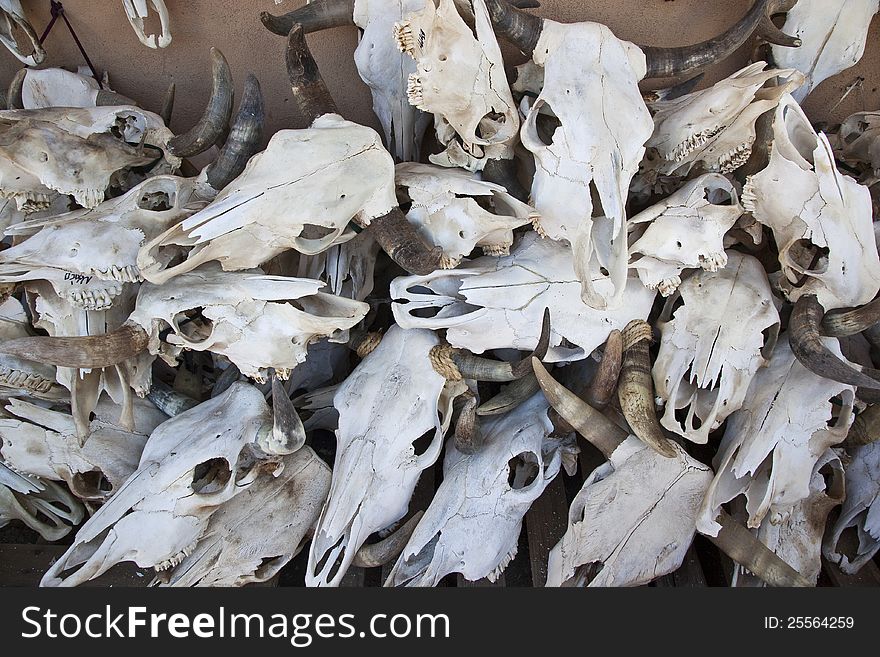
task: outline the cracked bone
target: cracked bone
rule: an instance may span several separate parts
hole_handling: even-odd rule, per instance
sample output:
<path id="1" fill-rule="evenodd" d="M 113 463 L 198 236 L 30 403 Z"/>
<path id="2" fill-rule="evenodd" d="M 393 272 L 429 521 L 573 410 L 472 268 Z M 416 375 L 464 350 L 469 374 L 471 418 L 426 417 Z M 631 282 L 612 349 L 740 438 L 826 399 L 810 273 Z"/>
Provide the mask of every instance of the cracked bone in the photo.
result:
<path id="1" fill-rule="evenodd" d="M 147 438 L 158 425 L 167 420 L 167 416 L 146 400 L 135 399 L 133 412 L 135 431 L 130 431 L 117 423 L 118 407 L 106 397 L 102 397 L 94 410 L 94 418 L 89 425 L 89 441 L 81 448 L 76 438 L 76 427 L 72 415 L 51 410 L 13 398 L 5 410 L 9 417 L 0 419 L 0 454 L 6 463 L 20 472 L 37 476 L 44 480 L 64 481 L 79 499 L 101 502 L 109 498 L 136 469 Z"/>
<path id="2" fill-rule="evenodd" d="M 28 66 L 36 66 L 44 61 L 46 54 L 34 29 L 25 16 L 20 0 L 0 0 L 0 41 L 19 61 Z M 22 32 L 29 42 L 31 49 L 29 53 L 23 51 L 15 35 L 16 28 Z"/>
<path id="3" fill-rule="evenodd" d="M 207 530 L 212 513 L 229 500 L 246 490 L 262 472 L 277 470 L 277 460 L 267 460 L 256 444 L 259 434 L 272 426 L 271 413 L 261 393 L 246 383 L 236 382 L 224 393 L 164 422 L 152 433 L 145 446 L 137 469 L 79 530 L 72 545 L 45 573 L 40 586 L 76 586 L 101 575 L 114 565 L 123 561 L 133 561 L 142 568 L 153 567 L 161 571 L 175 566 L 194 549 Z"/>
<path id="4" fill-rule="evenodd" d="M 785 95 L 776 110 L 773 127 L 773 141 L 767 168 L 748 178 L 741 196 L 742 205 L 761 223 L 771 228 L 777 245 L 782 272 L 778 284 L 790 301 L 795 302 L 805 295 L 815 295 L 824 310 L 862 305 L 874 299 L 880 288 L 880 260 L 874 238 L 871 191 L 837 169 L 830 143 L 824 134 L 815 132 L 800 107 L 790 95 Z M 779 184 L 785 184 L 785 194 L 779 194 Z"/>
<path id="5" fill-rule="evenodd" d="M 226 270 L 251 269 L 290 249 L 311 256 L 352 238 L 356 233 L 348 228 L 351 219 L 368 226 L 372 219 L 386 215 L 396 206 L 393 160 L 374 130 L 345 120 L 335 114 L 323 114 L 307 129 L 278 131 L 271 139 L 267 148 L 250 159 L 243 173 L 225 187 L 211 204 L 149 242 L 139 251 L 138 264 L 145 278 L 158 285 L 209 261 L 218 260 Z M 168 268 L 162 260 L 161 250 L 170 246 L 194 247 L 182 263 Z"/>
<path id="6" fill-rule="evenodd" d="M 792 91 L 804 82 L 803 75 L 792 69 L 766 69 L 767 63 L 758 61 L 744 68 L 711 87 L 671 100 L 662 100 L 649 105 L 654 112 L 654 133 L 645 145 L 650 149 L 655 149 L 661 158 L 647 167 L 662 175 L 686 175 L 698 164 L 705 170 L 729 173 L 743 165 L 750 158 L 756 138 L 756 122 L 761 115 L 775 108 L 784 94 Z M 776 77 L 781 78 L 775 86 L 765 86 Z"/>
<path id="7" fill-rule="evenodd" d="M 786 339 L 779 341 L 767 366 L 757 372 L 742 403 L 742 407 L 728 418 L 724 435 L 715 458 L 716 474 L 703 503 L 697 523 L 700 533 L 716 536 L 721 527 L 715 520 L 722 505 L 745 494 L 749 528 L 759 528 L 766 517 L 773 524 L 784 522 L 790 517 L 793 507 L 809 497 L 812 472 L 828 448 L 844 441 L 852 420 L 854 388 L 819 376 L 807 370 L 795 357 Z M 824 337 L 823 344 L 839 357 L 843 358 L 836 340 Z M 839 411 L 833 410 L 839 403 Z"/>
<path id="8" fill-rule="evenodd" d="M 741 408 L 750 384 L 759 368 L 765 365 L 774 347 L 780 319 L 766 274 L 757 259 L 731 250 L 727 265 L 716 272 L 697 272 L 682 284 L 676 297 L 671 297 L 657 323 L 662 336 L 653 374 L 657 395 L 666 403 L 660 425 L 696 443 L 707 444 L 710 432 L 719 427 L 730 414 Z M 675 415 L 683 409 L 687 413 L 683 422 Z M 672 312 L 679 297 L 684 303 Z"/>
<path id="9" fill-rule="evenodd" d="M 706 174 L 691 181 L 672 195 L 630 219 L 628 223 L 628 231 L 638 230 L 641 224 L 648 224 L 629 249 L 630 267 L 636 270 L 643 284 L 650 289 L 657 290 L 664 296 L 669 296 L 681 283 L 681 274 L 686 269 L 701 268 L 707 271 L 717 271 L 726 266 L 728 257 L 724 249 L 724 237 L 744 212 L 733 184 L 720 174 Z"/>
<path id="10" fill-rule="evenodd" d="M 604 343 L 611 329 L 622 330 L 632 319 L 646 319 L 657 294 L 643 286 L 637 278 L 627 280 L 625 304 L 617 310 L 598 311 L 581 302 L 579 280 L 575 274 L 571 249 L 561 243 L 541 238 L 534 232 L 528 232 L 513 247 L 509 256 L 479 258 L 466 262 L 456 269 L 436 272 L 427 276 L 399 277 L 391 283 L 392 308 L 396 323 L 405 328 L 446 329 L 446 339 L 452 345 L 478 354 L 490 349 L 511 348 L 531 351 L 538 345 L 544 309 L 549 308 L 552 319 L 551 345 L 546 362 L 561 362 L 583 359 Z M 429 317 L 420 317 L 418 311 L 425 308 L 436 309 L 436 315 Z M 604 280 L 596 283 L 600 290 L 611 284 Z"/>
<path id="11" fill-rule="evenodd" d="M 476 453 L 468 455 L 455 450 L 452 437 L 447 441 L 443 481 L 388 577 L 385 586 L 436 586 L 443 577 L 454 572 L 462 573 L 467 580 L 474 581 L 484 578 L 495 581 L 515 555 L 524 517 L 529 508 L 558 474 L 561 463 L 561 452 L 558 442 L 546 439 L 554 429 L 547 416 L 549 406 L 540 392 L 509 413 L 494 417 L 481 426 L 486 441 Z"/>
<path id="12" fill-rule="evenodd" d="M 129 22 L 140 42 L 151 49 L 166 48 L 172 42 L 172 35 L 170 29 L 170 22 L 168 10 L 163 0 L 122 0 L 123 7 Z M 144 25 L 144 20 L 149 17 L 149 3 L 158 15 L 161 26 L 160 34 L 145 34 Z"/>
<path id="13" fill-rule="evenodd" d="M 833 527 L 826 536 L 823 546 L 823 555 L 847 574 L 856 574 L 880 549 L 880 441 L 854 448 L 850 452 L 851 460 L 846 469 L 846 496 L 839 516 Z M 854 533 L 855 543 L 852 550 L 848 549 L 842 537 L 850 532 Z"/>
<path id="14" fill-rule="evenodd" d="M 71 529 L 80 523 L 85 515 L 85 510 L 80 502 L 62 487 L 51 481 L 43 481 L 37 477 L 16 472 L 0 460 L 0 529 L 13 520 L 19 520 L 42 536 L 46 541 L 56 541 L 67 535 Z"/>
<path id="15" fill-rule="evenodd" d="M 250 583 L 268 581 L 302 550 L 313 530 L 330 488 L 331 470 L 310 447 L 305 446 L 280 460 L 280 474 L 262 473 L 247 489 L 224 504 L 212 514 L 205 533 L 192 552 L 170 571 L 165 586 L 186 586 L 237 587 Z"/>
<path id="16" fill-rule="evenodd" d="M 800 103 L 823 81 L 857 64 L 863 56 L 872 17 L 880 10 L 880 0 L 798 0 L 797 4 L 788 12 L 783 31 L 800 39 L 803 44 L 797 48 L 787 48 L 774 45 L 772 49 L 774 61 L 780 66 L 799 70 L 806 75 L 806 83 L 791 95 Z"/>
<path id="17" fill-rule="evenodd" d="M 466 171 L 416 163 L 403 163 L 396 166 L 396 184 L 412 202 L 407 218 L 427 241 L 443 249 L 442 268 L 452 269 L 478 245 L 485 255 L 508 255 L 513 242 L 513 229 L 531 223 L 538 216 L 534 209 L 514 198 L 500 185 L 480 180 Z"/>
<path id="18" fill-rule="evenodd" d="M 338 586 L 358 551 L 370 535 L 387 527 L 404 516 L 421 472 L 435 463 L 442 449 L 444 435 L 452 416 L 452 398 L 463 383 L 449 383 L 432 368 L 428 352 L 441 342 L 432 331 L 392 326 L 374 351 L 367 355 L 336 391 L 333 404 L 338 411 L 337 447 L 330 493 L 322 511 L 310 549 L 305 582 L 307 586 Z"/>

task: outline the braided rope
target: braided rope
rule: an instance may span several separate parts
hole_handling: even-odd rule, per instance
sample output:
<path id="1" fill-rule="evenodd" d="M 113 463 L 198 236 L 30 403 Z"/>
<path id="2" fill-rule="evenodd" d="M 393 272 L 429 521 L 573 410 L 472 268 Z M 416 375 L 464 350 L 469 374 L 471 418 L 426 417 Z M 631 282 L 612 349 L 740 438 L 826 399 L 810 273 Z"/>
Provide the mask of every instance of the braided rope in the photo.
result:
<path id="1" fill-rule="evenodd" d="M 364 359 L 378 347 L 381 341 L 383 336 L 381 332 L 368 332 L 355 350 L 357 355 L 360 359 Z"/>
<path id="2" fill-rule="evenodd" d="M 429 357 L 432 366 L 435 371 L 446 379 L 452 381 L 459 381 L 464 379 L 452 359 L 452 355 L 455 349 L 449 345 L 437 345 L 430 350 Z"/>
<path id="3" fill-rule="evenodd" d="M 626 351 L 636 344 L 644 340 L 652 341 L 653 337 L 653 332 L 651 326 L 646 322 L 642 320 L 633 320 L 622 331 L 623 350 Z"/>

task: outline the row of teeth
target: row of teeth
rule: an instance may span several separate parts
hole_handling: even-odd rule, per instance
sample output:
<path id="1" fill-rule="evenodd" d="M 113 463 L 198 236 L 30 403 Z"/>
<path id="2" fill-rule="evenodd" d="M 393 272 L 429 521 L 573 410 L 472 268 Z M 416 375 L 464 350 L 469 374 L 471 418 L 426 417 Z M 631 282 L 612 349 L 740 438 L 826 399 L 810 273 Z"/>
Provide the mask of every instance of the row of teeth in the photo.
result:
<path id="1" fill-rule="evenodd" d="M 155 571 L 160 572 L 165 571 L 177 566 L 182 562 L 184 558 L 192 554 L 197 544 L 197 540 L 170 558 L 161 562 L 155 566 Z"/>
<path id="2" fill-rule="evenodd" d="M 104 280 L 112 280 L 123 283 L 133 283 L 142 282 L 143 278 L 138 268 L 133 265 L 128 265 L 121 268 L 114 265 L 106 269 L 91 269 L 90 274 L 95 276 Z"/>
<path id="3" fill-rule="evenodd" d="M 440 266 L 443 270 L 453 269 L 459 265 L 462 259 L 461 257 L 451 256 L 446 254 L 442 254 L 440 261 Z"/>
<path id="4" fill-rule="evenodd" d="M 531 221 L 532 227 L 536 231 L 541 238 L 547 238 L 547 233 L 541 224 L 540 217 L 534 217 Z"/>
<path id="5" fill-rule="evenodd" d="M 424 101 L 422 83 L 418 75 L 413 73 L 409 75 L 406 92 L 409 103 L 419 109 L 424 109 L 421 106 Z"/>
<path id="6" fill-rule="evenodd" d="M 415 39 L 413 34 L 412 27 L 409 21 L 403 21 L 394 24 L 393 32 L 398 48 L 401 52 L 413 55 L 415 47 Z"/>
<path id="7" fill-rule="evenodd" d="M 82 190 L 73 190 L 72 195 L 77 203 L 85 208 L 91 209 L 96 207 L 101 204 L 104 200 L 105 195 L 103 190 L 93 189 L 86 189 Z"/>
<path id="8" fill-rule="evenodd" d="M 723 154 L 719 159 L 718 167 L 721 173 L 731 173 L 746 163 L 751 156 L 752 152 L 751 144 L 742 144 L 730 152 Z"/>
<path id="9" fill-rule="evenodd" d="M 654 289 L 655 289 L 664 297 L 669 297 L 681 284 L 681 278 L 678 276 L 674 276 L 669 278 L 661 280 Z"/>
<path id="10" fill-rule="evenodd" d="M 716 272 L 727 264 L 727 256 L 723 253 L 716 253 L 718 254 L 700 255 L 699 258 L 699 262 L 702 269 L 711 272 Z"/>
<path id="11" fill-rule="evenodd" d="M 66 298 L 73 304 L 85 310 L 102 310 L 111 307 L 114 300 L 121 292 L 121 287 L 95 290 L 89 289 L 79 289 L 71 290 L 66 294 Z"/>
<path id="12" fill-rule="evenodd" d="M 671 161 L 680 162 L 696 150 L 700 148 L 724 130 L 723 126 L 705 130 L 689 137 L 673 149 L 672 152 L 666 155 L 666 160 Z"/>
<path id="13" fill-rule="evenodd" d="M 495 244 L 493 245 L 483 245 L 480 247 L 485 256 L 509 256 L 511 244 Z"/>
<path id="14" fill-rule="evenodd" d="M 12 192 L 0 190 L 0 198 L 9 199 L 14 199 L 18 210 L 29 214 L 36 211 L 48 208 L 51 203 L 51 197 L 45 194 L 27 191 L 25 192 Z"/>
<path id="15" fill-rule="evenodd" d="M 755 213 L 757 198 L 753 182 L 751 177 L 749 177 L 744 185 L 743 190 L 740 196 L 740 202 L 743 207 L 748 213 L 753 214 Z"/>
<path id="16" fill-rule="evenodd" d="M 48 380 L 37 374 L 29 373 L 14 369 L 9 369 L 4 367 L 0 367 L 0 383 L 12 387 L 16 387 L 35 392 L 45 393 L 49 391 L 53 385 L 53 381 Z"/>

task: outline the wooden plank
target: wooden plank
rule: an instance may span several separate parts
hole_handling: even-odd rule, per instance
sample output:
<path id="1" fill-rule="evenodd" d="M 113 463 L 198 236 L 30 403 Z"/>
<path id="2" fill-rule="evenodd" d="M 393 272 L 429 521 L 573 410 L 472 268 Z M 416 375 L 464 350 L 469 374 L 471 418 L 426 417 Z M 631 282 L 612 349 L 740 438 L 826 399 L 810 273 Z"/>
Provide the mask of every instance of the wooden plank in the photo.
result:
<path id="1" fill-rule="evenodd" d="M 841 571 L 837 565 L 823 559 L 823 569 L 825 573 L 834 586 L 843 587 L 876 587 L 880 586 L 880 567 L 872 560 L 868 560 L 864 566 L 854 575 L 849 575 Z"/>
<path id="2" fill-rule="evenodd" d="M 564 535 L 567 525 L 568 506 L 561 473 L 554 480 L 534 503 L 526 515 L 526 522 L 533 587 L 544 587 L 547 579 L 547 564 L 550 551 Z"/>
<path id="3" fill-rule="evenodd" d="M 43 575 L 55 561 L 63 555 L 68 546 L 58 545 L 14 544 L 0 544 L 0 586 L 15 587 L 37 587 Z M 145 587 L 154 579 L 155 571 L 150 568 L 141 569 L 132 562 L 125 562 L 115 566 L 103 575 L 82 585 L 85 586 Z"/>

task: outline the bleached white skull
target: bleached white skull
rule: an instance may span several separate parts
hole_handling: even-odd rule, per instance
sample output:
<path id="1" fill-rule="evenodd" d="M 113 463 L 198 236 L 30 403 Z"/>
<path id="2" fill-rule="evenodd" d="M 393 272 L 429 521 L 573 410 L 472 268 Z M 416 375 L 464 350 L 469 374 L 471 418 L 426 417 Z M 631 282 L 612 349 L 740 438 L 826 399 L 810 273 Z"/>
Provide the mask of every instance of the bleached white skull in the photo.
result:
<path id="1" fill-rule="evenodd" d="M 312 532 L 330 488 L 331 470 L 310 447 L 304 447 L 281 459 L 280 473 L 263 473 L 243 492 L 222 505 L 211 517 L 204 537 L 200 539 L 194 550 L 175 567 L 162 585 L 228 587 L 269 580 L 295 556 L 300 552 Z"/>
<path id="2" fill-rule="evenodd" d="M 0 529 L 13 520 L 19 520 L 42 536 L 46 541 L 56 541 L 67 535 L 71 529 L 80 523 L 85 515 L 85 510 L 80 502 L 62 487 L 51 481 L 43 481 L 36 477 L 15 472 L 0 461 Z"/>
<path id="3" fill-rule="evenodd" d="M 395 25 L 394 32 L 401 50 L 413 57 L 417 63 L 416 72 L 410 75 L 407 92 L 410 104 L 443 118 L 463 142 L 459 147 L 468 152 L 481 151 L 486 147 L 511 144 L 519 128 L 519 117 L 506 77 L 501 53 L 484 0 L 474 0 L 472 4 L 475 26 L 473 31 L 463 20 L 453 0 L 423 0 L 423 10 L 407 15 L 406 20 Z M 440 135 L 441 143 L 449 144 L 451 135 Z"/>
<path id="4" fill-rule="evenodd" d="M 330 494 L 321 514 L 310 549 L 305 582 L 307 586 L 337 586 L 349 567 L 356 553 L 371 534 L 387 527 L 404 516 L 421 472 L 436 462 L 443 445 L 443 436 L 451 419 L 451 395 L 444 395 L 447 380 L 432 369 L 429 351 L 441 342 L 432 331 L 391 326 L 376 349 L 367 356 L 338 388 L 334 398 L 334 406 L 339 412 L 336 453 Z"/>
<path id="5" fill-rule="evenodd" d="M 830 561 L 838 565 L 843 572 L 855 575 L 880 549 L 880 466 L 880 441 L 856 447 L 851 450 L 851 460 L 847 467 L 845 476 L 846 496 L 839 516 L 823 545 L 823 555 Z M 855 540 L 848 545 L 841 538 L 851 532 L 855 533 Z"/>
<path id="6" fill-rule="evenodd" d="M 101 89 L 94 77 L 60 68 L 47 68 L 45 69 L 27 69 L 21 85 L 21 106 L 25 109 L 38 109 L 52 107 L 94 107 L 98 105 L 98 99 Z"/>
<path id="7" fill-rule="evenodd" d="M 6 354 L 0 354 L 0 387 L 41 397 L 51 392 L 55 381 L 55 368 L 29 360 Z M 26 336 L 31 334 L 27 313 L 19 300 L 14 297 L 10 297 L 0 305 L 0 340 L 7 340 Z"/>
<path id="8" fill-rule="evenodd" d="M 78 498 L 89 500 L 102 501 L 114 494 L 119 487 L 136 469 L 148 437 L 156 427 L 168 418 L 149 401 L 135 399 L 133 413 L 135 429 L 131 431 L 118 424 L 119 408 L 104 395 L 94 409 L 94 417 L 89 426 L 89 439 L 82 448 L 77 440 L 75 422 L 71 415 L 15 399 L 5 408 L 10 418 L 0 418 L 0 454 L 5 462 L 19 471 L 38 476 L 44 480 L 64 481 Z"/>
<path id="9" fill-rule="evenodd" d="M 0 0 L 0 42 L 20 61 L 28 66 L 38 66 L 45 58 L 46 54 L 33 27 L 25 16 L 20 0 Z M 19 44 L 15 33 L 17 29 L 21 31 L 30 43 L 30 51 L 26 53 Z"/>
<path id="10" fill-rule="evenodd" d="M 823 81 L 853 66 L 860 61 L 864 53 L 870 24 L 873 16 L 880 8 L 879 0 L 798 0 L 797 4 L 789 11 L 783 28 L 784 32 L 800 39 L 803 44 L 797 48 L 773 46 L 773 58 L 779 66 L 798 69 L 806 75 L 806 84 L 792 94 L 799 103 Z"/>
<path id="11" fill-rule="evenodd" d="M 105 504 L 80 528 L 72 545 L 45 573 L 40 586 L 75 586 L 99 576 L 121 561 L 134 561 L 142 568 L 151 567 L 164 570 L 176 565 L 193 550 L 206 531 L 211 515 L 218 507 L 246 489 L 262 471 L 273 471 L 277 464 L 267 460 L 256 445 L 259 434 L 272 426 L 272 416 L 262 394 L 250 385 L 236 381 L 226 392 L 166 421 L 153 432 L 146 444 L 137 469 Z"/>
<path id="12" fill-rule="evenodd" d="M 401 52 L 393 35 L 394 24 L 400 21 L 409 14 L 422 8 L 425 0 L 354 0 L 353 21 L 362 30 L 354 58 L 359 75 L 370 88 L 373 100 L 373 110 L 382 125 L 389 151 L 401 162 L 418 161 L 422 137 L 432 118 L 410 104 L 406 93 L 409 77 L 417 71 L 415 61 L 408 55 Z"/>
<path id="13" fill-rule="evenodd" d="M 793 303 L 805 295 L 815 295 L 824 309 L 858 306 L 873 300 L 880 288 L 880 258 L 874 241 L 871 191 L 837 170 L 832 149 L 826 136 L 815 132 L 801 108 L 790 95 L 786 95 L 777 107 L 773 128 L 774 139 L 767 168 L 748 178 L 742 194 L 742 204 L 758 221 L 772 229 L 778 249 L 782 273 L 778 284 Z"/>
<path id="14" fill-rule="evenodd" d="M 756 136 L 756 121 L 763 114 L 774 109 L 784 94 L 793 90 L 803 83 L 803 75 L 792 69 L 766 69 L 767 63 L 759 61 L 744 68 L 711 87 L 670 100 L 662 100 L 651 104 L 654 114 L 654 132 L 647 144 L 648 149 L 656 149 L 659 156 L 648 168 L 654 168 L 662 175 L 685 175 L 699 163 L 707 171 L 733 172 L 749 159 Z M 765 87 L 767 83 L 777 77 L 781 78 L 775 86 Z"/>
<path id="15" fill-rule="evenodd" d="M 454 267 L 478 245 L 486 255 L 507 255 L 513 242 L 513 229 L 528 224 L 537 217 L 536 210 L 512 197 L 502 186 L 481 180 L 466 171 L 416 163 L 403 163 L 396 166 L 396 183 L 412 202 L 406 219 L 414 224 L 428 243 L 440 246 L 443 250 L 442 266 L 447 269 Z"/>
<path id="16" fill-rule="evenodd" d="M 844 469 L 838 456 L 833 449 L 828 449 L 815 464 L 810 480 L 810 495 L 792 507 L 789 517 L 783 522 L 775 524 L 766 517 L 757 533 L 758 538 L 783 560 L 811 582 L 816 583 L 822 569 L 821 554 L 822 540 L 830 511 L 844 500 Z M 751 583 L 752 577 L 744 574 L 737 568 L 733 586 L 743 579 Z"/>
<path id="17" fill-rule="evenodd" d="M 587 479 L 571 505 L 566 533 L 549 555 L 547 586 L 640 586 L 677 569 L 681 564 L 695 534 L 695 518 L 704 494 L 711 481 L 711 469 L 691 457 L 678 445 L 670 443 L 676 452 L 673 458 L 664 457 L 631 435 L 612 452 L 609 461 L 595 470 Z"/>
<path id="18" fill-rule="evenodd" d="M 143 244 L 183 218 L 192 214 L 207 203 L 213 190 L 203 181 L 173 176 L 156 176 L 147 180 L 122 196 L 108 200 L 93 209 L 79 210 L 53 217 L 22 222 L 9 229 L 8 234 L 17 236 L 30 235 L 27 239 L 0 253 L 0 282 L 48 280 L 57 294 L 76 306 L 86 310 L 99 310 L 112 306 L 126 285 L 143 280 L 137 266 L 137 255 Z"/>
<path id="19" fill-rule="evenodd" d="M 494 582 L 514 557 L 525 513 L 560 471 L 561 457 L 557 442 L 546 440 L 553 428 L 547 416 L 549 406 L 540 392 L 509 413 L 494 417 L 480 426 L 486 441 L 478 452 L 467 456 L 455 449 L 451 438 L 447 441 L 443 481 L 387 579 L 385 586 L 435 586 L 446 575 L 457 571 L 473 582 L 484 577 Z"/>
<path id="20" fill-rule="evenodd" d="M 521 142 L 535 157 L 536 170 L 531 189 L 532 202 L 541 216 L 540 230 L 552 239 L 569 241 L 575 253 L 575 270 L 581 283 L 583 301 L 596 309 L 620 307 L 627 286 L 626 203 L 629 187 L 645 152 L 644 145 L 653 132 L 653 122 L 637 85 L 647 72 L 645 55 L 636 45 L 616 38 L 606 26 L 595 23 L 562 24 L 546 19 L 532 57 L 544 69 L 544 87 L 531 108 L 521 130 Z M 595 281 L 601 270 L 612 285 L 598 288 Z M 551 121 L 548 135 L 543 138 L 541 124 L 546 118 Z M 594 208 L 594 194 L 602 206 Z"/>
<path id="21" fill-rule="evenodd" d="M 290 248 L 311 256 L 356 235 L 348 226 L 352 219 L 367 226 L 371 219 L 385 215 L 396 206 L 393 160 L 374 130 L 345 120 L 335 114 L 325 114 L 316 119 L 310 128 L 299 130 L 282 130 L 273 135 L 266 150 L 252 157 L 243 173 L 225 187 L 210 205 L 146 244 L 139 254 L 138 263 L 144 277 L 153 283 L 161 283 L 211 260 L 219 260 L 226 270 L 254 268 Z M 160 249 L 173 245 L 194 247 L 183 263 L 166 268 L 161 258 Z"/>
<path id="22" fill-rule="evenodd" d="M 53 193 L 72 196 L 82 207 L 93 208 L 104 200 L 106 190 L 119 174 L 129 168 L 154 163 L 162 154 L 153 148 L 143 149 L 144 145 L 164 150 L 168 141 L 173 135 L 159 116 L 135 106 L 83 108 L 47 108 L 32 110 L 13 110 L 0 112 L 0 120 L 6 124 L 0 135 L 0 194 L 5 197 L 14 197 L 20 210 L 28 206 L 37 208 L 48 203 Z M 170 167 L 176 168 L 180 163 L 180 159 L 165 154 Z"/>
<path id="23" fill-rule="evenodd" d="M 625 304 L 617 310 L 597 311 L 581 301 L 580 284 L 575 274 L 571 249 L 561 243 L 541 238 L 534 232 L 528 232 L 514 246 L 509 256 L 476 258 L 453 270 L 435 272 L 427 276 L 399 277 L 391 283 L 392 308 L 396 323 L 406 328 L 446 329 L 446 339 L 453 346 L 480 353 L 490 349 L 509 348 L 533 350 L 539 342 L 544 308 L 550 309 L 552 330 L 547 362 L 578 360 L 587 356 L 603 343 L 612 329 L 622 330 L 631 319 L 647 319 L 656 294 L 633 277 L 627 281 Z M 597 283 L 598 288 L 608 290 L 610 282 L 604 280 Z M 434 311 L 433 315 L 424 317 L 425 309 Z"/>
<path id="24" fill-rule="evenodd" d="M 195 271 L 182 274 L 164 285 L 146 283 L 141 286 L 135 309 L 128 320 L 142 326 L 149 335 L 151 354 L 161 354 L 173 361 L 184 348 L 199 351 L 208 350 L 226 357 L 246 375 L 264 381 L 271 367 L 282 378 L 306 358 L 307 345 L 312 341 L 352 327 L 364 318 L 369 309 L 369 304 L 319 292 L 324 283 L 315 280 L 263 275 L 262 271 L 225 272 L 214 262 Z M 169 326 L 173 332 L 163 339 L 159 336 Z"/>
<path id="25" fill-rule="evenodd" d="M 721 528 L 715 520 L 722 505 L 744 493 L 749 528 L 759 528 L 766 517 L 776 525 L 789 519 L 793 506 L 810 497 L 811 473 L 828 448 L 844 440 L 851 423 L 854 388 L 813 374 L 796 359 L 786 338 L 778 343 L 767 366 L 756 374 L 739 410 L 730 416 L 716 458 L 716 475 L 703 503 L 698 520 L 699 532 L 715 537 Z M 836 340 L 825 338 L 822 343 L 839 357 L 843 358 Z M 837 404 L 840 408 L 835 417 L 832 411 Z"/>
<path id="26" fill-rule="evenodd" d="M 650 289 L 657 290 L 664 296 L 669 296 L 681 283 L 681 274 L 686 269 L 700 268 L 712 272 L 726 265 L 728 257 L 724 249 L 724 237 L 744 212 L 733 184 L 721 174 L 706 174 L 695 179 L 667 198 L 632 218 L 627 225 L 630 231 L 638 231 L 641 224 L 649 224 L 630 247 L 630 267 L 636 270 L 643 284 Z"/>
<path id="27" fill-rule="evenodd" d="M 861 112 L 851 115 L 842 123 L 837 136 L 837 142 L 834 146 L 837 156 L 842 160 L 851 165 L 868 165 L 873 172 L 875 176 L 880 175 L 880 110 L 871 112 Z"/>
<path id="28" fill-rule="evenodd" d="M 716 272 L 699 272 L 687 279 L 679 289 L 679 295 L 670 299 L 658 322 L 658 327 L 662 335 L 659 352 L 653 368 L 653 376 L 656 394 L 665 402 L 665 410 L 660 422 L 663 427 L 699 444 L 707 444 L 710 433 L 719 427 L 729 415 L 740 408 L 756 372 L 765 365 L 775 346 L 780 320 L 767 277 L 759 260 L 730 250 L 727 266 Z M 683 420 L 678 417 L 682 411 L 686 414 Z M 676 308 L 679 299 L 684 303 Z"/>
<path id="29" fill-rule="evenodd" d="M 164 0 L 122 0 L 123 6 L 129 22 L 136 35 L 142 44 L 152 49 L 168 47 L 172 40 L 169 15 Z M 157 13 L 161 26 L 161 31 L 159 35 L 153 34 L 145 35 L 144 20 L 149 17 L 149 11 L 148 2 Z"/>

